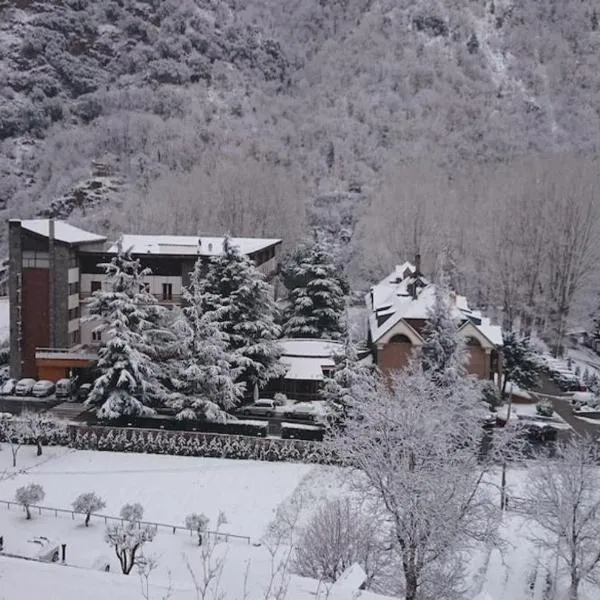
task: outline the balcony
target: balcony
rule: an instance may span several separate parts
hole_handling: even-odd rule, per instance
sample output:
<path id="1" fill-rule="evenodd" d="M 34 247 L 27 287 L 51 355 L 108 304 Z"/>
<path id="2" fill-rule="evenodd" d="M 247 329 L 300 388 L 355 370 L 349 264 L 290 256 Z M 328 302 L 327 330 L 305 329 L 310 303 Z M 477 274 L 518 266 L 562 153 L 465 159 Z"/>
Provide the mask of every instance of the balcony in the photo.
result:
<path id="1" fill-rule="evenodd" d="M 85 348 L 82 346 L 76 346 L 69 348 L 37 348 L 35 355 L 36 361 L 40 360 L 47 361 L 79 361 L 89 363 L 95 362 L 97 359 L 97 354 L 89 349 Z"/>

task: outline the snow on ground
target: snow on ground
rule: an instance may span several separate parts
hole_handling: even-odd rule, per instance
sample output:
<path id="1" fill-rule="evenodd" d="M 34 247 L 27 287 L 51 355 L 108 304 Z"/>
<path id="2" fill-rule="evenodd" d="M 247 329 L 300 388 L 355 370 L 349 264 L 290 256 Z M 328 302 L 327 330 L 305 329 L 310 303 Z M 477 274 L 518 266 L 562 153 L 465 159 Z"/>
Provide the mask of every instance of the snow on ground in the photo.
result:
<path id="1" fill-rule="evenodd" d="M 107 505 L 102 514 L 117 515 L 124 503 L 139 502 L 144 506 L 145 520 L 182 526 L 186 515 L 193 512 L 203 512 L 215 523 L 220 510 L 224 511 L 229 521 L 223 531 L 256 539 L 261 537 L 280 503 L 289 496 L 312 467 L 298 464 L 122 453 L 82 451 L 54 447 L 45 449 L 41 464 L 30 464 L 33 447 L 25 447 L 20 450 L 18 467 L 27 467 L 27 472 L 0 483 L 0 499 L 11 500 L 17 487 L 33 482 L 41 484 L 46 494 L 43 505 L 55 508 L 68 508 L 79 493 L 94 491 L 106 500 Z M 10 461 L 10 451 L 6 448 L 0 455 L 0 474 Z"/>
<path id="2" fill-rule="evenodd" d="M 511 421 L 516 420 L 520 420 L 527 421 L 529 424 L 541 427 L 550 425 L 555 429 L 567 430 L 572 428 L 556 411 L 551 417 L 540 417 L 537 412 L 536 408 L 536 404 L 518 403 L 513 403 L 511 407 Z M 505 404 L 498 408 L 497 413 L 500 418 L 506 419 L 509 405 Z"/>
<path id="3" fill-rule="evenodd" d="M 252 536 L 254 543 L 262 537 L 277 508 L 289 505 L 292 498 L 305 496 L 305 511 L 300 523 L 326 498 L 339 494 L 343 489 L 344 471 L 336 468 L 279 463 L 79 451 L 57 448 L 44 449 L 45 456 L 37 458 L 33 447 L 24 447 L 19 456 L 19 467 L 15 473 L 9 468 L 11 479 L 0 482 L 0 498 L 11 499 L 16 488 L 32 481 L 41 483 L 47 492 L 43 505 L 67 509 L 74 497 L 82 491 L 95 490 L 107 500 L 103 514 L 117 514 L 123 502 L 141 501 L 146 509 L 145 519 L 180 525 L 188 512 L 204 512 L 214 521 L 219 510 L 224 510 L 230 520 L 224 531 Z M 90 600 L 137 600 L 142 598 L 137 575 L 121 576 L 112 550 L 104 542 L 104 522 L 96 519 L 85 529 L 81 518 L 34 512 L 32 521 L 26 521 L 21 509 L 14 506 L 8 510 L 0 504 L 0 535 L 4 535 L 4 550 L 9 553 L 13 539 L 43 535 L 67 546 L 67 563 L 73 566 L 45 565 L 0 557 L 0 597 L 34 600 L 69 600 L 84 597 Z M 552 557 L 545 556 L 533 540 L 535 531 L 520 513 L 506 512 L 500 530 L 504 541 L 502 548 L 490 550 L 481 548 L 473 552 L 468 571 L 471 575 L 465 600 L 541 600 L 548 577 L 554 577 L 555 562 Z M 200 571 L 200 552 L 195 538 L 186 533 L 160 528 L 155 540 L 146 547 L 145 553 L 158 558 L 158 567 L 150 576 L 152 600 L 162 598 L 170 585 L 173 600 L 191 600 L 196 597 L 185 562 L 189 561 L 197 576 Z M 232 541 L 218 545 L 217 554 L 226 553 L 225 566 L 221 580 L 225 600 L 262 598 L 271 573 L 270 558 L 264 546 Z M 316 600 L 317 581 L 293 577 L 285 600 Z M 526 467 L 508 469 L 507 490 L 509 498 L 523 497 L 528 473 Z M 111 573 L 88 570 L 100 558 L 111 563 Z M 0 475 L 10 461 L 10 451 L 6 447 L 0 453 Z M 490 484 L 497 486 L 500 479 L 499 471 L 490 476 Z M 581 600 L 595 600 L 594 594 L 584 593 Z M 362 595 L 363 600 L 377 600 L 376 596 Z M 244 597 L 244 576 L 248 568 L 248 574 Z"/>
<path id="4" fill-rule="evenodd" d="M 1 344 L 9 339 L 10 323 L 9 306 L 9 302 L 8 297 L 0 297 L 0 344 Z"/>

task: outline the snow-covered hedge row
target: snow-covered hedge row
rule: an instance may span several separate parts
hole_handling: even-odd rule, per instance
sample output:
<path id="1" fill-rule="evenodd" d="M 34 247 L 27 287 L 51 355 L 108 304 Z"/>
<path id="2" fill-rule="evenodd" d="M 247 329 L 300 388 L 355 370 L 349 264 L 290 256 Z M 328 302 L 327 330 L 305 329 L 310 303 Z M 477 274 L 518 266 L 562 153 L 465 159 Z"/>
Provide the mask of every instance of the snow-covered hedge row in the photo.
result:
<path id="1" fill-rule="evenodd" d="M 70 446 L 79 449 L 165 454 L 173 455 L 278 461 L 331 464 L 335 462 L 334 457 L 322 444 L 298 440 L 268 439 L 229 435 L 183 432 L 159 431 L 97 427 L 72 426 Z"/>

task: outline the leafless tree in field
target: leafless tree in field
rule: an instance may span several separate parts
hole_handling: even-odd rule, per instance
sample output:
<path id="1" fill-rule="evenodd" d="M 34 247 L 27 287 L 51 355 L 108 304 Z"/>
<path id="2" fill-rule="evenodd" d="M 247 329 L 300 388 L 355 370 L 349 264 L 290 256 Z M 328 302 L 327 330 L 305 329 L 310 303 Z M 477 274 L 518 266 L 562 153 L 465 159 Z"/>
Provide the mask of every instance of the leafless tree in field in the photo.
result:
<path id="1" fill-rule="evenodd" d="M 584 437 L 572 437 L 568 442 L 560 445 L 554 457 L 542 457 L 528 469 L 527 501 L 528 513 L 537 526 L 535 540 L 549 553 L 555 556 L 557 563 L 566 570 L 569 580 L 569 600 L 578 600 L 581 583 L 588 582 L 597 590 L 600 585 L 600 482 L 598 478 L 598 465 L 600 461 L 600 452 L 594 440 Z"/>

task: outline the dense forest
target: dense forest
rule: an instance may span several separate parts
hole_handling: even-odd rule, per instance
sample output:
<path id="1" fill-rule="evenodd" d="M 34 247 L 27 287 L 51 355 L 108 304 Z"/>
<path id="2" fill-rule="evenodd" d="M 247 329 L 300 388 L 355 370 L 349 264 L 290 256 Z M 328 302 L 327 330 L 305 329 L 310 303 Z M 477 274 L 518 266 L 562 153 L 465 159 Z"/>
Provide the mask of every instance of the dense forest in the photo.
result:
<path id="1" fill-rule="evenodd" d="M 0 0 L 0 206 L 5 217 L 55 216 L 111 234 L 119 232 L 225 233 L 282 237 L 289 246 L 319 228 L 342 242 L 354 287 L 361 289 L 419 250 L 427 272 L 434 273 L 441 253 L 455 268 L 453 284 L 483 308 L 502 307 L 506 326 L 538 316 L 565 322 L 577 305 L 577 320 L 586 320 L 595 301 L 597 244 L 600 207 L 598 145 L 600 126 L 600 11 L 593 0 L 287 0 Z"/>

